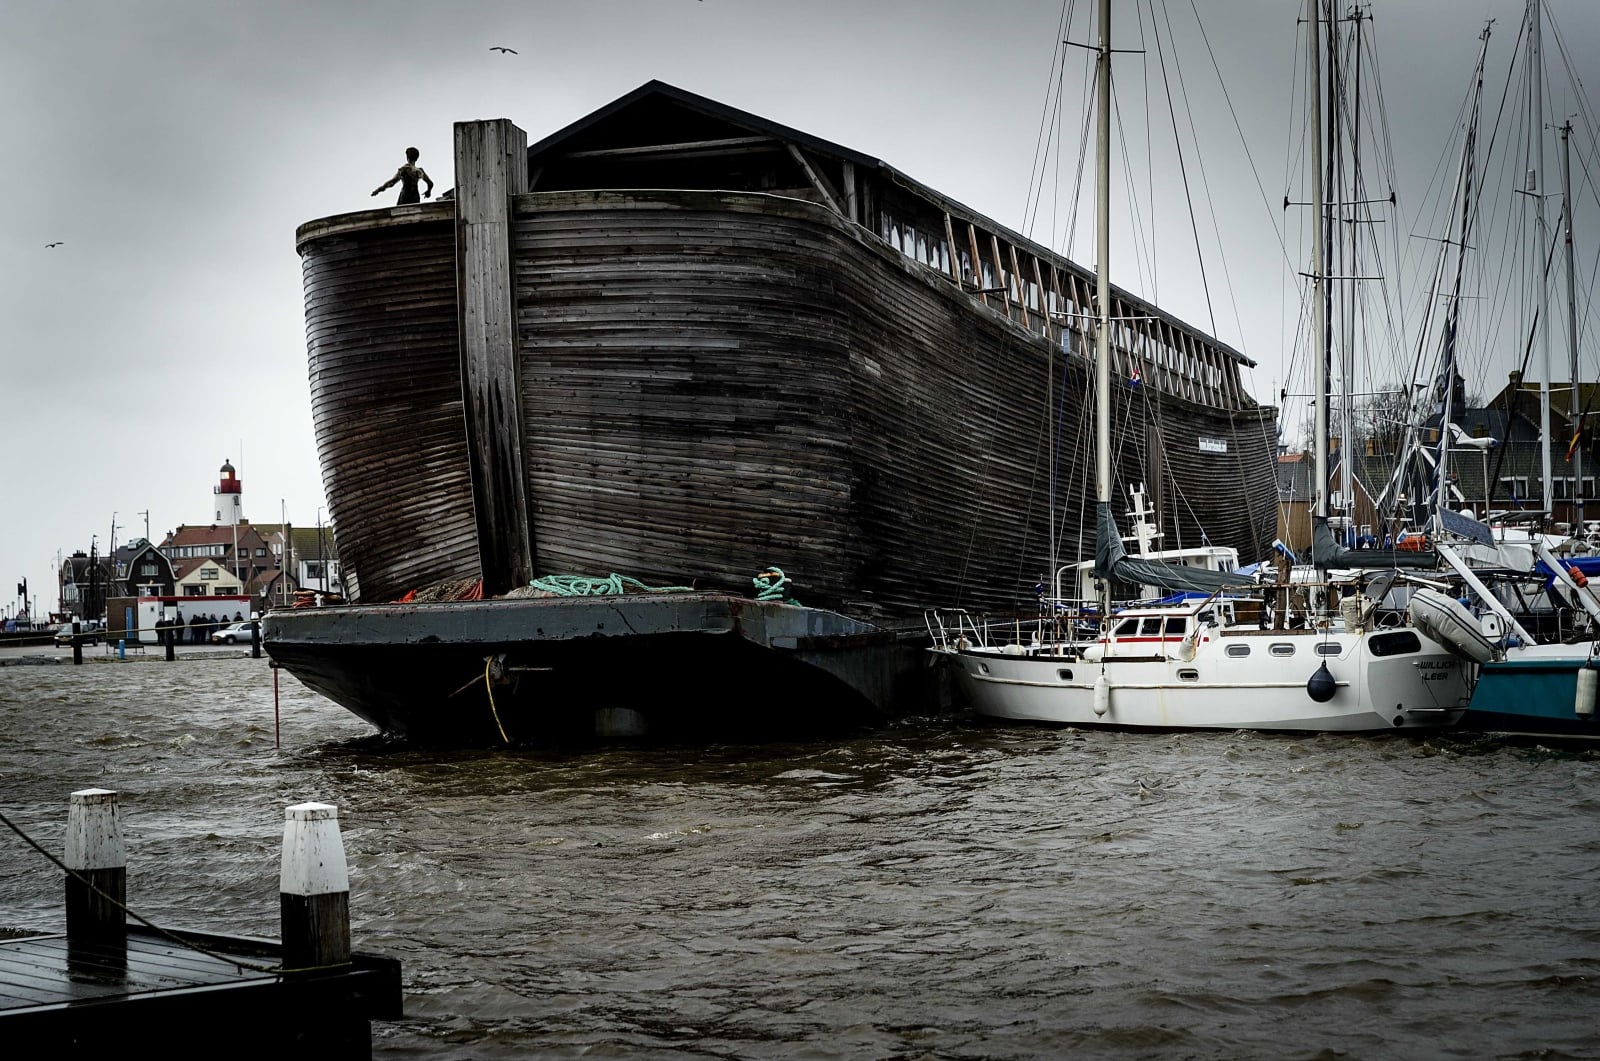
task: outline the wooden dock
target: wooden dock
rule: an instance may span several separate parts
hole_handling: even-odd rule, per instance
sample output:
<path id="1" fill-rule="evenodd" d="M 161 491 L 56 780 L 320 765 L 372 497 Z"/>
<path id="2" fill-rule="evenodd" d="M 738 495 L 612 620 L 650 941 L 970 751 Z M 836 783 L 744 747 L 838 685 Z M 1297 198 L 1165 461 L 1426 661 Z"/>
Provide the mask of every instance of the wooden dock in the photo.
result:
<path id="1" fill-rule="evenodd" d="M 285 1058 L 370 1059 L 372 1021 L 403 1018 L 400 962 L 394 959 L 349 951 L 348 882 L 334 807 L 310 803 L 287 808 L 280 893 L 283 934 L 281 942 L 127 923 L 125 860 L 116 821 L 116 794 L 99 789 L 74 793 L 66 846 L 66 931 L 0 939 L 0 1042 L 28 1045 L 29 1055 L 84 1059 L 139 1051 L 167 1058 Z"/>
<path id="2" fill-rule="evenodd" d="M 7 1043 L 32 1043 L 52 1057 L 113 1056 L 143 1043 L 160 1056 L 290 1057 L 293 1050 L 315 1057 L 370 1058 L 370 1021 L 402 1018 L 400 963 L 393 959 L 358 954 L 343 968 L 301 973 L 276 972 L 283 948 L 276 942 L 189 932 L 165 934 L 130 926 L 124 946 L 106 945 L 75 946 L 64 933 L 0 941 L 0 1028 Z"/>

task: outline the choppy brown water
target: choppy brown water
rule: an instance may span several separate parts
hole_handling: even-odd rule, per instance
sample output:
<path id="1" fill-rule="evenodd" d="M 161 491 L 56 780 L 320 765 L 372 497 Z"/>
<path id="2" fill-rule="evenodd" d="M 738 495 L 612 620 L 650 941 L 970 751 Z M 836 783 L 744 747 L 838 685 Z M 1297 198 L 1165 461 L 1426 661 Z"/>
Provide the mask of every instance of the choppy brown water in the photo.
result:
<path id="1" fill-rule="evenodd" d="M 233 658 L 0 669 L 0 811 L 58 852 L 70 791 L 92 785 L 121 790 L 131 906 L 159 924 L 275 937 L 283 807 L 310 798 L 338 805 L 351 869 L 355 948 L 403 960 L 407 1019 L 375 1026 L 375 1053 L 382 1058 L 663 1057 L 889 1058 L 1600 1057 L 1600 768 L 1590 754 L 1460 738 L 1294 738 L 1241 734 L 1127 734 L 984 726 L 953 718 L 916 719 L 874 737 L 843 742 L 744 748 L 425 753 L 376 743 L 365 724 L 281 675 L 282 749 L 274 748 L 274 681 L 265 659 Z M 53 868 L 9 833 L 0 833 L 0 928 L 60 930 L 62 886 Z"/>

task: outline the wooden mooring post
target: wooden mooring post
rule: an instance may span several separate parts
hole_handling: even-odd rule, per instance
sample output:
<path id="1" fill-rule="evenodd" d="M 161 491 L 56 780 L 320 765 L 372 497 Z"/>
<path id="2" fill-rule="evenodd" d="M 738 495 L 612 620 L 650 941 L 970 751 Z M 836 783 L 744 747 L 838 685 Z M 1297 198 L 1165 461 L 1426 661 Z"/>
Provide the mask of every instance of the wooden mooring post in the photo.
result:
<path id="1" fill-rule="evenodd" d="M 152 926 L 126 906 L 127 863 L 114 791 L 96 788 L 72 792 L 65 845 L 67 932 L 0 940 L 0 1043 L 21 1044 L 27 1056 L 93 1059 L 139 1052 L 170 1058 L 227 1058 L 275 1061 L 294 1056 L 339 1060 L 371 1058 L 371 1021 L 404 1017 L 399 961 L 351 951 L 348 872 L 335 807 L 322 803 L 299 803 L 286 810 L 280 876 L 282 942 Z"/>
<path id="2" fill-rule="evenodd" d="M 63 861 L 69 870 L 65 886 L 66 927 L 69 940 L 93 943 L 122 939 L 125 931 L 126 854 L 119 827 L 116 791 L 96 788 L 71 792 Z"/>
<path id="3" fill-rule="evenodd" d="M 316 969 L 350 963 L 349 892 L 347 865 L 338 826 L 336 808 L 328 804 L 309 802 L 287 808 L 282 847 L 280 885 L 281 935 L 286 970 Z"/>

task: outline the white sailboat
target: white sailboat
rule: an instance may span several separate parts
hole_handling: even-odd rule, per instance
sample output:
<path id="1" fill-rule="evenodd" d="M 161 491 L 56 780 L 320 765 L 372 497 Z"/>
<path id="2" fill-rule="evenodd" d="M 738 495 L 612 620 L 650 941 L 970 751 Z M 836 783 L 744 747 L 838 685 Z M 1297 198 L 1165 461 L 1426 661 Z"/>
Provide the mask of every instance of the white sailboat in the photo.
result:
<path id="1" fill-rule="evenodd" d="M 1414 626 L 1373 629 L 1374 609 L 1395 573 L 1372 595 L 1358 591 L 1342 601 L 1337 616 L 1323 611 L 1293 629 L 1264 626 L 1262 596 L 1245 594 L 1237 575 L 1193 570 L 1125 555 L 1111 510 L 1109 257 L 1110 0 L 1100 0 L 1097 84 L 1097 302 L 1096 353 L 1097 543 L 1094 570 L 1100 585 L 1099 630 L 1089 639 L 1072 636 L 1077 624 L 1040 622 L 1029 638 L 1009 637 L 963 618 L 933 628 L 935 652 L 950 661 L 976 712 L 989 717 L 1087 726 L 1347 732 L 1447 726 L 1458 720 L 1468 697 L 1470 665 Z M 1319 38 L 1317 0 L 1308 0 L 1313 210 L 1323 226 Z M 1172 604 L 1111 610 L 1111 580 L 1206 594 Z M 1327 519 L 1328 445 L 1326 365 L 1318 358 L 1317 513 Z M 1327 320 L 1320 288 L 1324 280 L 1321 237 L 1315 239 L 1311 272 L 1318 337 L 1326 337 Z"/>

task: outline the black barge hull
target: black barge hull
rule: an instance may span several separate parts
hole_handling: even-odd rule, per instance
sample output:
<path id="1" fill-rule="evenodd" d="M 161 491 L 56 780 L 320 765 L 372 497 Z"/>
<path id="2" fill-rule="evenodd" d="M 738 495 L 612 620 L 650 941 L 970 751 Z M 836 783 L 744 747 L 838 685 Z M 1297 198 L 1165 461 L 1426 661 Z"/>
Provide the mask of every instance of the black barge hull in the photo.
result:
<path id="1" fill-rule="evenodd" d="M 838 614 L 788 604 L 709 594 L 665 594 L 612 597 L 551 598 L 291 609 L 272 612 L 263 620 L 265 650 L 297 679 L 390 735 L 429 746 L 554 743 L 634 736 L 667 741 L 749 741 L 835 735 L 874 728 L 897 716 L 936 708 L 938 673 L 926 667 L 926 631 L 889 632 Z"/>

